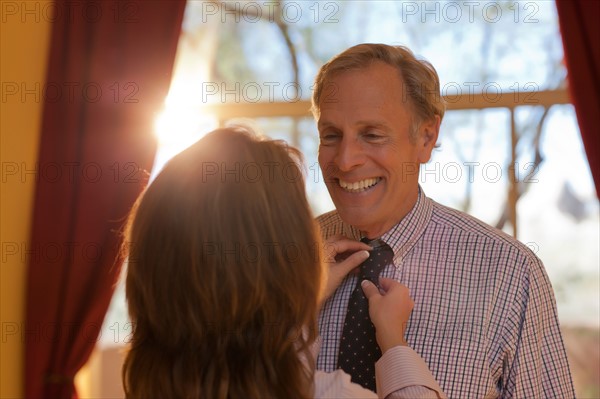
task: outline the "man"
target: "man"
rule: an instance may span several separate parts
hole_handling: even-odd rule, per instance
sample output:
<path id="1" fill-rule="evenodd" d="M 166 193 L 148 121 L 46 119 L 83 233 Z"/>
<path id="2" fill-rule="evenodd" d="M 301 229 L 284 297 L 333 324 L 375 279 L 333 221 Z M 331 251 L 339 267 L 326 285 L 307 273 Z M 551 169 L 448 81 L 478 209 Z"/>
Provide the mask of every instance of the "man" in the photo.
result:
<path id="1" fill-rule="evenodd" d="M 415 305 L 405 332 L 408 344 L 425 360 L 444 392 L 454 398 L 523 397 L 571 398 L 575 395 L 557 318 L 554 295 L 541 261 L 524 245 L 507 235 L 466 214 L 443 206 L 426 197 L 418 183 L 419 165 L 429 161 L 445 110 L 435 69 L 425 61 L 417 60 L 408 48 L 378 44 L 362 44 L 344 51 L 322 67 L 317 76 L 313 100 L 313 111 L 320 135 L 319 162 L 336 210 L 318 217 L 324 239 L 347 249 L 349 239 L 378 239 L 393 249 L 393 259 L 379 275 L 397 280 L 409 288 Z M 338 357 L 349 299 L 358 278 L 351 273 L 323 306 L 319 319 L 322 345 L 316 367 L 327 371 L 338 369 Z"/>

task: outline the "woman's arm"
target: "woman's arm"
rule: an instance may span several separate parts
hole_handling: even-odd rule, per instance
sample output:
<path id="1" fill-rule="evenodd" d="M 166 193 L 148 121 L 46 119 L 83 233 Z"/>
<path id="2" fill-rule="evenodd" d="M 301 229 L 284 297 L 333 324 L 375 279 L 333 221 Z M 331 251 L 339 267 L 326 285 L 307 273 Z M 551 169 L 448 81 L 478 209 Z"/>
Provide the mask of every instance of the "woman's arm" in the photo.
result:
<path id="1" fill-rule="evenodd" d="M 414 305 L 407 287 L 392 279 L 379 278 L 381 290 L 375 286 L 371 281 L 365 280 L 361 283 L 362 289 L 369 301 L 369 314 L 376 330 L 376 338 L 383 355 L 376 364 L 377 394 L 383 398 L 445 398 L 446 396 L 438 385 L 423 359 L 411 348 L 407 344 L 404 336 L 407 322 Z"/>

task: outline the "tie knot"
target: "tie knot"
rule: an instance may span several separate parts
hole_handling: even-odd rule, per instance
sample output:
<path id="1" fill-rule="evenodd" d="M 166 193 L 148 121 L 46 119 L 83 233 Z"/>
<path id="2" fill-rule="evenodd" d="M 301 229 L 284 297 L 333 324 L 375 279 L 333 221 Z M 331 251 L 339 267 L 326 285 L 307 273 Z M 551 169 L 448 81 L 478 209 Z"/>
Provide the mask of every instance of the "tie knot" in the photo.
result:
<path id="1" fill-rule="evenodd" d="M 373 248 L 370 253 L 370 257 L 360 265 L 360 279 L 367 279 L 377 284 L 379 275 L 385 266 L 393 262 L 393 251 L 389 246 L 382 241 L 378 240 L 370 241 L 364 237 L 361 241 L 362 241 L 372 246 Z"/>

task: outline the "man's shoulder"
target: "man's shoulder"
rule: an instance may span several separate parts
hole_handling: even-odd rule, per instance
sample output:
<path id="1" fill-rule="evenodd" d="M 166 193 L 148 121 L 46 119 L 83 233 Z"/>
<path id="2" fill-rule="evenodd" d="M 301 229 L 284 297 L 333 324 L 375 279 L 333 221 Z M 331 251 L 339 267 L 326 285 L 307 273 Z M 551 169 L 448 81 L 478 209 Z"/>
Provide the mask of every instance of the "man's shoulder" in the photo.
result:
<path id="1" fill-rule="evenodd" d="M 433 203 L 433 212 L 431 222 L 439 227 L 455 231 L 459 230 L 464 237 L 470 237 L 479 241 L 483 245 L 488 246 L 491 244 L 498 245 L 503 248 L 513 250 L 519 253 L 534 262 L 538 262 L 539 260 L 531 248 L 505 232 L 465 212 L 432 201 Z"/>

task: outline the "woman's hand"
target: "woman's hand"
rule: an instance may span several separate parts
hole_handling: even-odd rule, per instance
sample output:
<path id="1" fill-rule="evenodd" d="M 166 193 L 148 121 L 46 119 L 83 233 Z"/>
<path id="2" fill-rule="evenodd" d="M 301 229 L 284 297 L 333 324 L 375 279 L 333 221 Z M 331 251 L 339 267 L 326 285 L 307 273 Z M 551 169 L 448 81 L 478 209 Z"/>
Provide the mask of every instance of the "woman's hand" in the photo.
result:
<path id="1" fill-rule="evenodd" d="M 404 336 L 407 323 L 413 308 L 414 304 L 413 300 L 409 297 L 409 289 L 405 286 L 394 280 L 386 278 L 380 278 L 379 281 L 381 287 L 381 291 L 371 282 L 367 280 L 363 280 L 361 284 L 363 291 L 369 302 L 369 314 L 376 330 L 376 338 L 382 353 L 391 348 L 398 345 L 407 346 Z"/>
<path id="2" fill-rule="evenodd" d="M 369 252 L 372 248 L 368 245 L 361 242 L 349 239 L 340 235 L 336 235 L 331 237 L 324 242 L 324 258 L 325 267 L 329 266 L 327 272 L 327 282 L 322 300 L 323 302 L 332 295 L 349 272 L 357 267 L 369 257 Z"/>

